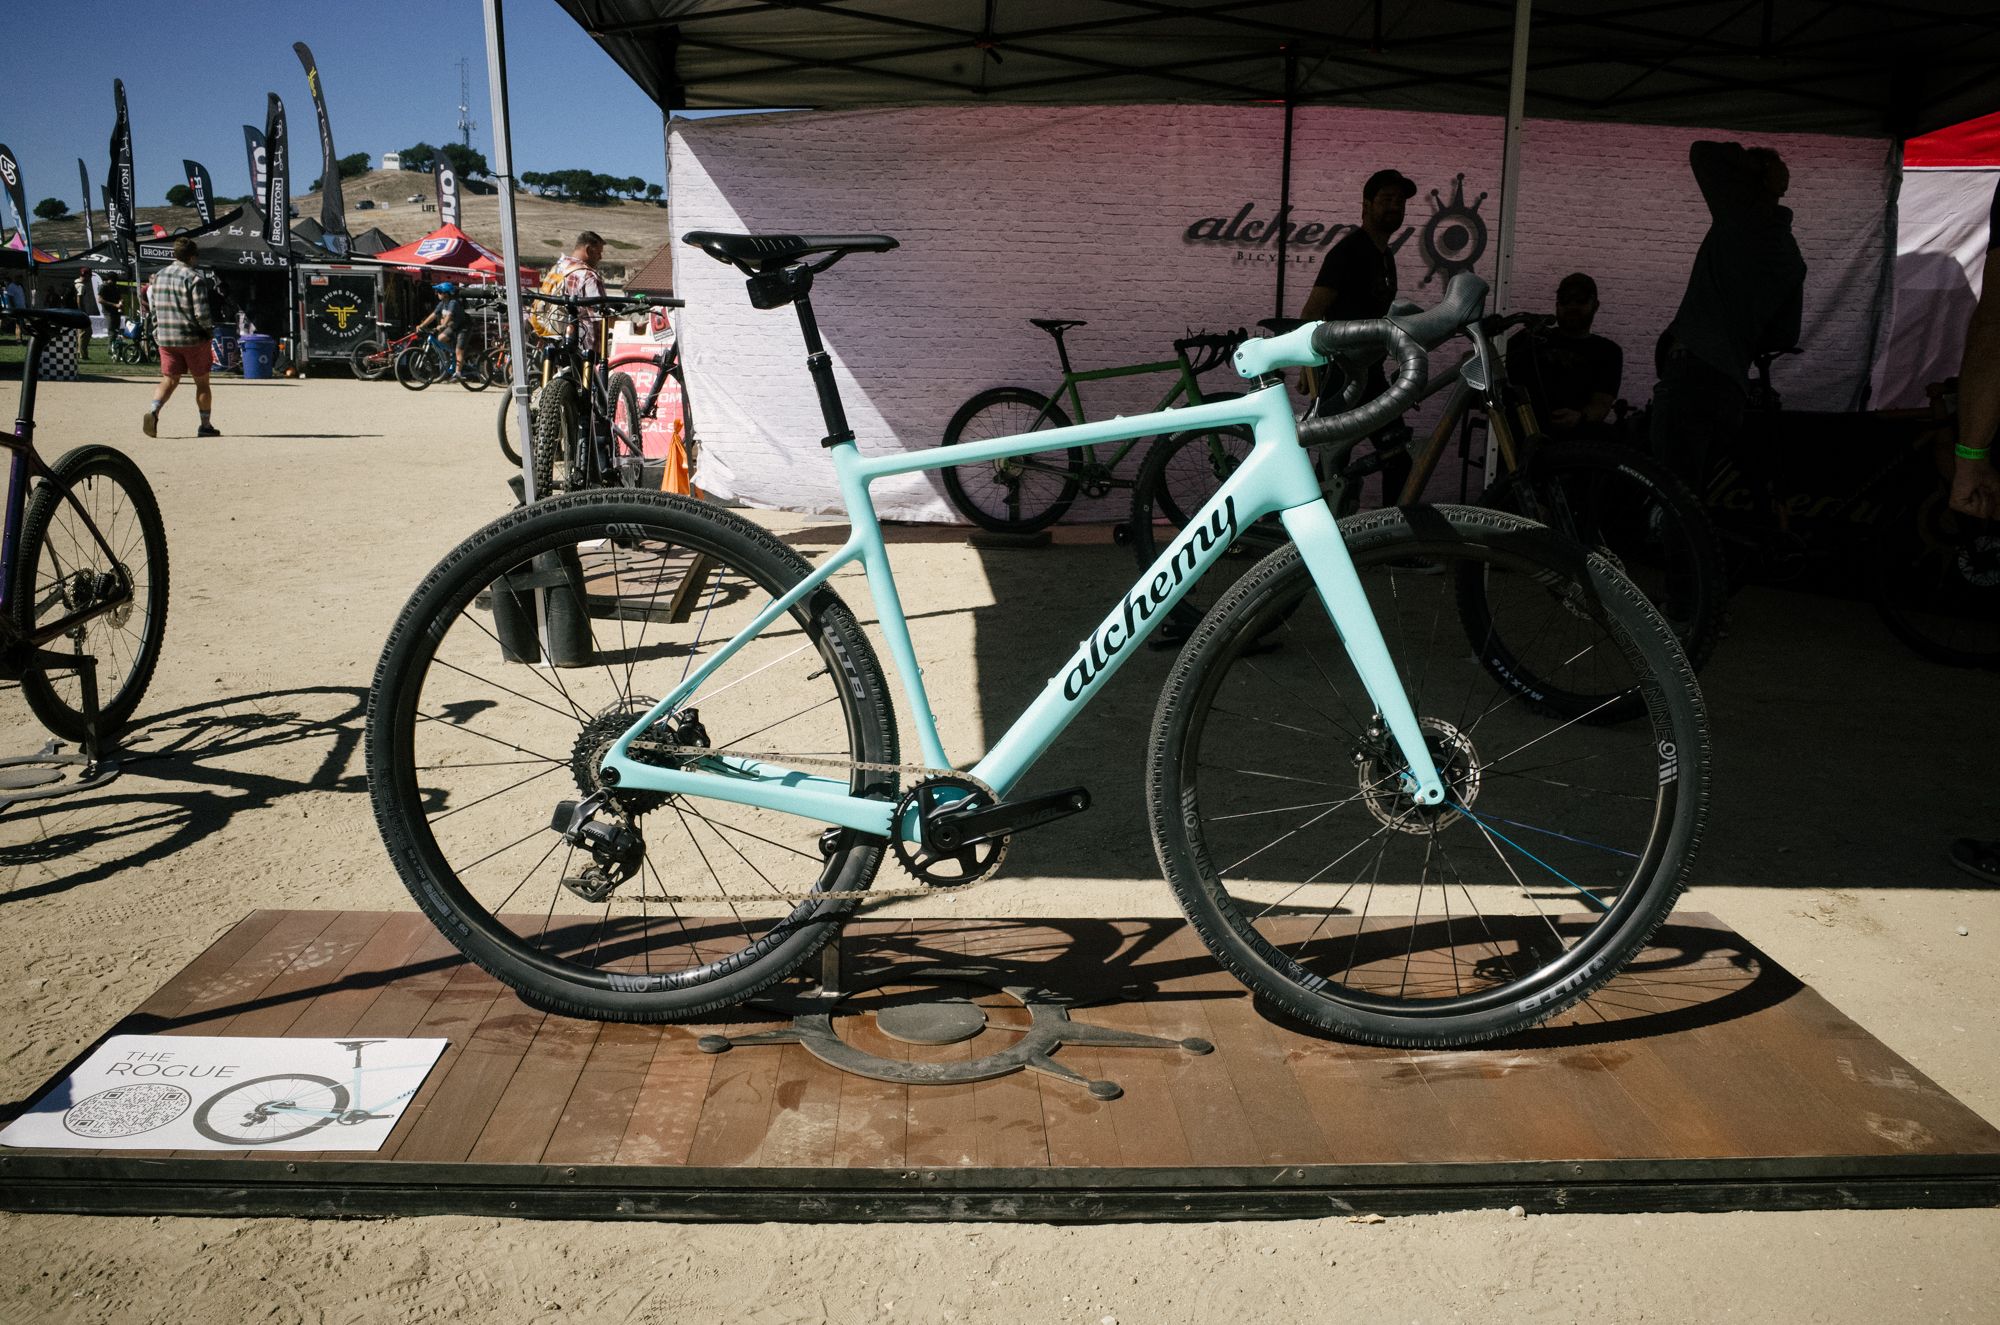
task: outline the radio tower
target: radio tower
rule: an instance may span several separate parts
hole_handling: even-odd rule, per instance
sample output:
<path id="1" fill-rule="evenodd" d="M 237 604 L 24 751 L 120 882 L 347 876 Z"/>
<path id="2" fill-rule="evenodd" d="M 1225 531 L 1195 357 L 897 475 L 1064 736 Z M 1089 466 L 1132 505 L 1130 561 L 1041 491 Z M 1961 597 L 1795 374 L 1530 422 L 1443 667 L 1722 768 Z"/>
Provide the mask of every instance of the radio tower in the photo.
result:
<path id="1" fill-rule="evenodd" d="M 477 126 L 470 116 L 469 99 L 468 60 L 462 56 L 458 62 L 461 87 L 460 101 L 458 106 L 459 116 L 457 127 L 461 135 L 461 144 L 469 149 L 471 131 Z"/>

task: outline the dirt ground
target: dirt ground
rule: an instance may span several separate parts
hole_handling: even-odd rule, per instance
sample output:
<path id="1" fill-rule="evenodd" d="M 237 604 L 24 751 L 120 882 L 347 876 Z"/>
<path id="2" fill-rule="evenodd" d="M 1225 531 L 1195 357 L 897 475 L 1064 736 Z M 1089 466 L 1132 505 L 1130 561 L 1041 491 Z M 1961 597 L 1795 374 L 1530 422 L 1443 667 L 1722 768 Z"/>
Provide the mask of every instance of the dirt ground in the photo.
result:
<path id="1" fill-rule="evenodd" d="M 598 1225 L 456 1218 L 345 1222 L 0 1216 L 0 1321 L 280 1320 L 911 1321 L 1518 1320 L 2000 1320 L 2000 1210 L 1512 1217 L 1499 1210 L 1361 1224 L 765 1226 Z M 16 956 L 0 985 L 0 1099 L 19 1101 L 252 907 L 408 908 L 372 825 L 358 758 L 367 683 L 394 614 L 426 570 L 461 537 L 511 504 L 491 428 L 496 396 L 330 380 L 251 383 L 217 380 L 218 441 L 197 442 L 192 398 L 174 399 L 156 441 L 139 434 L 146 385 L 107 380 L 45 386 L 39 414 L 45 451 L 110 440 L 138 459 L 157 490 L 170 533 L 173 590 L 165 655 L 132 737 L 129 771 L 98 793 L 0 815 L 0 938 Z M 2000 679 L 1937 668 L 1904 653 L 1863 604 L 1756 591 L 1738 601 L 1734 633 L 1704 677 L 1716 734 L 1716 801 L 1690 907 L 1715 912 L 1975 1110 L 2000 1119 L 2000 894 L 1953 873 L 1942 852 L 1950 836 L 2000 830 L 1991 759 Z M 1003 685 L 991 661 L 1002 651 L 1054 665 L 1131 572 L 1125 551 L 1105 546 L 984 554 L 957 541 L 916 541 L 896 550 L 906 604 L 955 753 L 1010 716 L 1043 673 Z M 1058 758 L 1097 794 L 1099 825 L 1129 814 L 1133 833 L 1052 829 L 1017 842 L 1007 877 L 954 904 L 961 914 L 1172 915 L 1139 823 L 1138 779 L 1105 753 L 1135 749 L 1170 659 L 1150 652 L 1127 669 Z M 0 752 L 28 751 L 43 739 L 16 697 L 0 697 Z M 765 516 L 823 546 L 838 532 Z"/>

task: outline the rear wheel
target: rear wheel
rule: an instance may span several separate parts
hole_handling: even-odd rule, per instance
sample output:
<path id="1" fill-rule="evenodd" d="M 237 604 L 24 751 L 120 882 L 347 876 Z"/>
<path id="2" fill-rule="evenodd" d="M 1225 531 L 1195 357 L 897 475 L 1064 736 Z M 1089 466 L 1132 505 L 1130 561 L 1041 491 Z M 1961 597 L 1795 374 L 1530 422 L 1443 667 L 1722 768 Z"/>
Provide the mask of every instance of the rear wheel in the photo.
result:
<path id="1" fill-rule="evenodd" d="M 1448 794 L 1442 807 L 1419 807 L 1401 788 L 1402 763 L 1293 546 L 1264 559 L 1207 616 L 1170 675 L 1157 712 L 1148 761 L 1150 823 L 1161 865 L 1197 932 L 1232 972 L 1287 1013 L 1348 1038 L 1402 1046 L 1445 1046 L 1489 1038 L 1533 1025 L 1601 987 L 1642 949 L 1684 885 L 1706 809 L 1707 736 L 1699 690 L 1671 631 L 1615 566 L 1515 517 L 1471 508 L 1412 508 L 1350 517 L 1341 530 Z M 1573 665 L 1619 670 L 1645 700 L 1643 719 L 1611 727 L 1550 713 L 1483 663 L 1499 633 L 1559 681 Z M 1485 600 L 1476 626 L 1460 609 L 1468 592 Z M 1444 573 L 1414 573 L 1417 558 Z"/>
<path id="2" fill-rule="evenodd" d="M 366 340 L 354 348 L 349 359 L 351 369 L 356 379 L 372 381 L 378 380 L 392 370 L 392 365 L 383 343 L 378 340 Z"/>
<path id="3" fill-rule="evenodd" d="M 1680 479 L 1648 456 L 1584 444 L 1539 441 L 1524 467 L 1498 478 L 1479 503 L 1536 520 L 1610 559 L 1633 580 L 1668 621 L 1697 670 L 1710 658 L 1719 638 L 1727 597 L 1726 577 L 1717 533 L 1694 495 Z"/>
<path id="4" fill-rule="evenodd" d="M 746 805 L 626 789 L 598 775 L 610 744 L 774 599 L 811 573 L 808 563 L 761 528 L 709 506 L 667 494 L 606 491 L 564 496 L 515 511 L 472 536 L 430 574 L 401 613 L 377 668 L 368 721 L 367 766 L 376 820 L 400 875 L 423 910 L 469 957 L 542 1006 L 589 1017 L 653 1022 L 728 1007 L 785 976 L 829 939 L 860 899 L 875 875 L 887 844 L 881 839 Z M 820 589 L 727 659 L 680 711 L 653 727 L 646 740 L 718 751 L 693 762 L 724 774 L 785 761 L 830 791 L 892 801 L 896 791 L 896 764 L 895 725 L 880 667 L 854 618 L 831 590 Z M 597 824 L 615 837 L 617 859 L 606 862 L 550 828 L 559 801 L 602 796 Z M 639 751 L 642 763 L 687 758 Z"/>
<path id="5" fill-rule="evenodd" d="M 642 422 L 639 417 L 639 405 L 635 382 L 628 374 L 616 373 L 609 379 L 608 388 L 612 409 L 611 431 L 612 461 L 619 486 L 636 488 L 642 486 L 644 470 Z"/>
<path id="6" fill-rule="evenodd" d="M 521 454 L 514 444 L 511 436 L 515 415 L 515 401 L 511 390 L 502 397 L 497 418 L 497 432 L 499 447 L 510 464 L 518 468 L 521 463 Z M 529 397 L 529 419 L 531 434 L 534 427 L 537 406 L 541 391 L 539 387 L 533 387 Z"/>
<path id="7" fill-rule="evenodd" d="M 45 645 L 47 650 L 95 659 L 98 737 L 111 738 L 130 721 L 153 675 L 161 649 L 168 606 L 168 555 L 165 531 L 155 498 L 142 472 L 127 456 L 107 446 L 88 446 L 63 454 L 51 468 L 78 504 L 65 501 L 56 483 L 38 484 L 27 502 L 12 594 L 13 623 L 25 637 L 65 617 L 129 591 L 129 602 L 80 624 Z M 81 675 L 76 671 L 30 667 L 21 674 L 22 695 L 38 719 L 56 736 L 81 743 L 88 734 Z M 89 531 L 93 524 L 111 549 L 108 557 Z"/>
<path id="8" fill-rule="evenodd" d="M 1085 458 L 1083 450 L 1073 448 L 945 468 L 941 471 L 946 492 L 953 506 L 972 523 L 997 533 L 1028 533 L 1044 528 L 1058 521 L 1075 499 Z M 999 387 L 978 394 L 962 405 L 949 423 L 942 443 L 947 446 L 991 440 L 1071 425 L 1068 416 L 1045 396 L 1023 388 Z"/>

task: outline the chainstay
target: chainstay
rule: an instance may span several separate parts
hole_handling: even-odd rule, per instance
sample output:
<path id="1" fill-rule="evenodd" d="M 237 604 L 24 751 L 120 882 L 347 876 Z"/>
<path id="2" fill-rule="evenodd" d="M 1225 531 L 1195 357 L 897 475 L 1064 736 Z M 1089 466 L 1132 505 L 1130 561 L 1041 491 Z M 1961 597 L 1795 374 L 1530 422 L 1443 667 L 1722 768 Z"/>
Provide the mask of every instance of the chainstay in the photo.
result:
<path id="1" fill-rule="evenodd" d="M 681 758 L 727 758 L 792 766 L 905 774 L 921 778 L 946 777 L 969 782 L 997 802 L 999 796 L 983 781 L 961 771 L 927 766 L 837 759 L 827 756 L 790 755 L 779 752 L 758 752 L 634 739 L 630 750 Z M 780 888 L 753 898 L 724 893 L 674 893 L 646 899 L 675 903 L 717 901 L 734 903 L 768 900 L 806 901 L 851 898 L 864 900 L 960 894 L 993 879 L 1004 861 L 1005 843 L 1000 854 L 983 878 L 946 888 L 926 885 L 910 887 L 824 890 Z"/>

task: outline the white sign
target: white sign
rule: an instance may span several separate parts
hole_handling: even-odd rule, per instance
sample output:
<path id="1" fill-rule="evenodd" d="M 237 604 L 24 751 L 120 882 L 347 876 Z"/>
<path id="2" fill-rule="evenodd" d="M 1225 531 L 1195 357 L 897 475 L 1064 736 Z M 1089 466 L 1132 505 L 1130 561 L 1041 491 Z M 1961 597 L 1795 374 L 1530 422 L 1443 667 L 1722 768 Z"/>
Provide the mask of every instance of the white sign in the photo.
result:
<path id="1" fill-rule="evenodd" d="M 29 1111 L 0 1131 L 0 1144 L 17 1147 L 215 1150 L 378 1150 L 448 1043 L 445 1039 L 369 1039 L 339 1040 L 121 1035 L 112 1037 Z"/>

